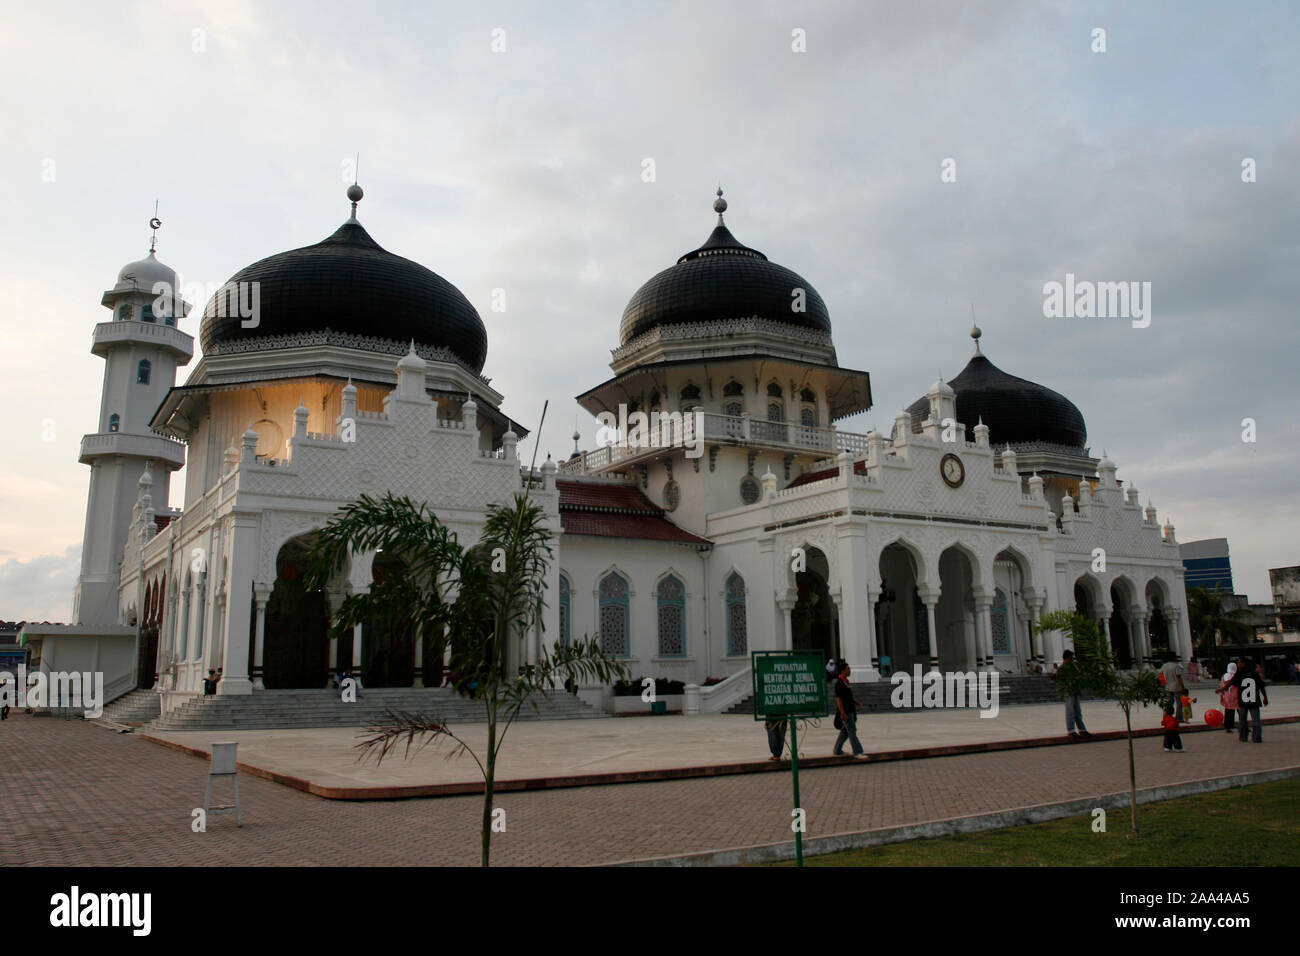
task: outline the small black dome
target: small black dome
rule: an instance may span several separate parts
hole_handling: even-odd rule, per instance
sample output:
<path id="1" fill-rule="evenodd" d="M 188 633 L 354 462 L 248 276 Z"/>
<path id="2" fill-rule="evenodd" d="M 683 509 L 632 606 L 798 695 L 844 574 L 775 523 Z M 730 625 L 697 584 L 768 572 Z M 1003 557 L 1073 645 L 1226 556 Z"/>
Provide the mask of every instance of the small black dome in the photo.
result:
<path id="1" fill-rule="evenodd" d="M 765 255 L 738 242 L 723 223 L 719 214 L 719 222 L 704 245 L 682 256 L 675 265 L 654 276 L 635 293 L 624 311 L 620 328 L 620 342 L 625 345 L 636 337 L 661 326 L 700 323 L 721 320 L 756 317 L 828 333 L 831 329 L 828 311 L 818 292 L 797 273 L 769 261 Z M 793 310 L 795 288 L 804 290 L 803 311 Z"/>
<path id="2" fill-rule="evenodd" d="M 328 330 L 339 333 L 447 348 L 477 374 L 483 368 L 487 353 L 487 331 L 475 308 L 455 286 L 418 263 L 385 251 L 354 218 L 343 224 L 334 234 L 317 244 L 276 254 L 246 267 L 233 276 L 227 286 L 248 282 L 260 283 L 258 325 L 245 329 L 235 307 L 218 308 L 220 293 L 207 304 L 199 333 L 204 353 L 220 351 L 222 344 Z M 269 341 L 266 348 L 278 347 Z"/>
<path id="3" fill-rule="evenodd" d="M 989 428 L 990 444 L 998 447 L 1008 444 L 1014 446 L 1035 442 L 1045 442 L 1082 450 L 1087 437 L 1084 419 L 1078 408 L 1064 396 L 1046 387 L 1003 372 L 981 354 L 976 354 L 960 374 L 948 383 L 956 394 L 956 416 L 967 428 L 967 440 L 974 440 L 973 428 L 981 419 Z M 914 424 L 929 416 L 929 399 L 923 396 L 907 408 Z"/>

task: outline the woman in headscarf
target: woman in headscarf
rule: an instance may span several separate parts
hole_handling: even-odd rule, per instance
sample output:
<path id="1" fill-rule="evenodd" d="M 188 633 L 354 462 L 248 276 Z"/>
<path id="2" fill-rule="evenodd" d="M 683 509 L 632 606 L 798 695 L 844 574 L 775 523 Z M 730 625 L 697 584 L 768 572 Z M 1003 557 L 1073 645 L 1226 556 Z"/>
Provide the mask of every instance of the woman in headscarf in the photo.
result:
<path id="1" fill-rule="evenodd" d="M 1239 690 L 1239 700 L 1238 707 L 1240 724 L 1238 730 L 1239 741 L 1246 742 L 1249 734 L 1254 742 L 1262 742 L 1262 721 L 1261 707 L 1268 704 L 1263 675 L 1252 660 L 1243 657 L 1231 682 Z M 1253 734 L 1250 726 L 1253 721 Z"/>
<path id="2" fill-rule="evenodd" d="M 1232 683 L 1238 667 L 1237 662 L 1234 660 L 1229 662 L 1222 678 L 1219 688 L 1220 701 L 1224 711 L 1224 732 L 1232 732 L 1234 728 L 1237 707 L 1239 702 L 1239 688 Z"/>

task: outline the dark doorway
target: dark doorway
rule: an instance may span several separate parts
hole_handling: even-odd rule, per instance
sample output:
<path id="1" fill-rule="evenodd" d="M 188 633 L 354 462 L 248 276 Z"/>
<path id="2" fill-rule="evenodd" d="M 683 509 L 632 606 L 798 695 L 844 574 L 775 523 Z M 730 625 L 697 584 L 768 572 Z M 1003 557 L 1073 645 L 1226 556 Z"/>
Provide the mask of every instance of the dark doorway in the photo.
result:
<path id="1" fill-rule="evenodd" d="M 312 688 L 325 687 L 328 665 L 328 604 L 323 591 L 307 591 L 302 577 L 308 564 L 308 543 L 295 538 L 282 547 L 277 559 L 277 578 L 265 611 L 263 683 L 269 689 Z"/>
<path id="2" fill-rule="evenodd" d="M 829 658 L 839 656 L 835 608 L 830 597 L 827 581 L 829 570 L 825 556 L 818 548 L 808 548 L 806 553 L 807 569 L 796 574 L 797 603 L 792 613 L 793 650 L 815 651 Z"/>

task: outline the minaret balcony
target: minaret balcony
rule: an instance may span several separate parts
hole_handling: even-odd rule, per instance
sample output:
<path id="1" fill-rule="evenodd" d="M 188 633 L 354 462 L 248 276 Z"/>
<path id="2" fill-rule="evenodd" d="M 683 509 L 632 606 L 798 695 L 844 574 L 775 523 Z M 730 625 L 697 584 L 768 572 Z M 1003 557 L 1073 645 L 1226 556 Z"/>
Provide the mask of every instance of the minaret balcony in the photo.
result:
<path id="1" fill-rule="evenodd" d="M 185 364 L 194 354 L 194 338 L 173 326 L 134 320 L 123 320 L 96 324 L 93 334 L 91 352 L 105 358 L 113 347 L 120 344 L 144 344 L 168 348 L 185 360 L 179 364 Z"/>
<path id="2" fill-rule="evenodd" d="M 845 450 L 855 457 L 865 456 L 868 445 L 868 435 L 828 427 L 702 412 L 703 444 L 741 446 L 813 455 L 819 458 L 830 458 Z M 696 448 L 700 436 L 696 429 L 696 418 L 690 413 L 681 413 L 679 425 L 677 415 L 657 427 L 652 421 L 648 434 L 637 436 L 629 425 L 628 441 L 619 440 L 580 455 L 562 463 L 561 470 L 567 473 L 595 473 L 613 468 L 620 468 L 655 457 L 660 457 L 675 448 Z"/>
<path id="3" fill-rule="evenodd" d="M 119 431 L 115 432 L 87 434 L 82 439 L 79 461 L 84 464 L 92 464 L 95 460 L 107 457 L 122 456 L 143 459 L 150 459 L 177 470 L 185 464 L 185 443 L 164 436 L 153 434 L 133 434 Z"/>

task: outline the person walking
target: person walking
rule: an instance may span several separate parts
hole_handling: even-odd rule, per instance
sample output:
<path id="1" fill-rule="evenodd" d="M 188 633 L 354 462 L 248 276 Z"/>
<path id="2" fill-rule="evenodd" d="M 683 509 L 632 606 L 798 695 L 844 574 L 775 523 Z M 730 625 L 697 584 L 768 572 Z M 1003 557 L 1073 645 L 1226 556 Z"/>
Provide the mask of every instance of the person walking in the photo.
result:
<path id="1" fill-rule="evenodd" d="M 837 675 L 834 686 L 837 711 L 835 725 L 840 732 L 833 749 L 833 755 L 843 756 L 843 747 L 846 740 L 850 741 L 853 749 L 853 758 L 860 758 L 865 756 L 863 747 L 858 738 L 856 731 L 856 704 L 849 680 L 851 669 L 847 662 L 841 659 L 836 662 Z"/>
<path id="2" fill-rule="evenodd" d="M 219 680 L 215 669 L 209 669 L 207 677 L 203 682 L 203 690 L 204 696 L 211 696 L 216 694 Z"/>
<path id="3" fill-rule="evenodd" d="M 1243 657 L 1233 678 L 1233 683 L 1238 688 L 1240 719 L 1238 730 L 1239 742 L 1246 742 L 1249 726 L 1253 719 L 1253 731 L 1251 738 L 1253 742 L 1262 743 L 1261 706 L 1268 703 L 1263 676 L 1252 661 Z"/>
<path id="4" fill-rule="evenodd" d="M 1084 725 L 1079 694 L 1075 693 L 1065 699 L 1065 711 L 1067 732 L 1072 740 L 1077 741 L 1082 737 L 1086 738 L 1091 736 Z M 1062 655 L 1062 662 L 1053 671 L 1053 678 L 1059 680 L 1063 677 L 1070 679 L 1077 667 L 1074 652 L 1067 648 Z"/>
<path id="5" fill-rule="evenodd" d="M 784 751 L 785 739 L 788 723 L 786 719 L 774 719 L 765 719 L 765 727 L 767 734 L 769 748 L 772 755 L 770 759 L 774 761 L 779 761 Z"/>
<path id="6" fill-rule="evenodd" d="M 1223 727 L 1225 732 L 1233 732 L 1234 725 L 1239 699 L 1239 690 L 1232 682 L 1238 667 L 1238 663 L 1234 660 L 1228 662 L 1219 687 L 1219 697 L 1225 716 Z"/>
<path id="7" fill-rule="evenodd" d="M 1182 713 L 1181 699 L 1187 691 L 1182 674 L 1182 668 L 1175 653 L 1171 651 L 1166 653 L 1166 661 L 1160 672 L 1175 720 L 1181 719 Z"/>

